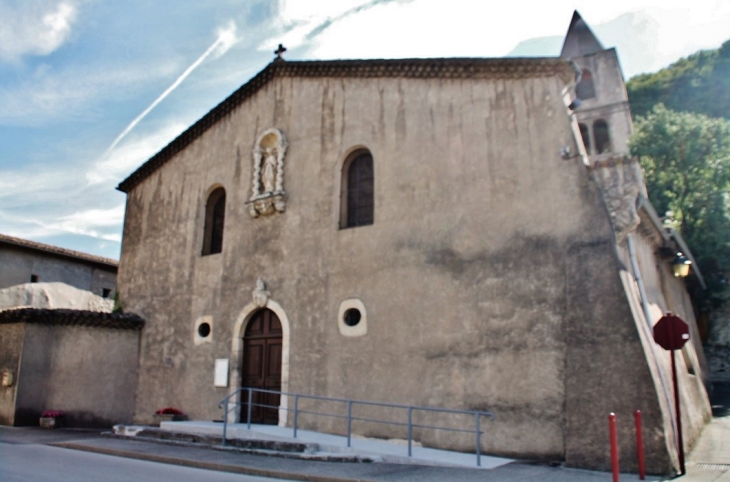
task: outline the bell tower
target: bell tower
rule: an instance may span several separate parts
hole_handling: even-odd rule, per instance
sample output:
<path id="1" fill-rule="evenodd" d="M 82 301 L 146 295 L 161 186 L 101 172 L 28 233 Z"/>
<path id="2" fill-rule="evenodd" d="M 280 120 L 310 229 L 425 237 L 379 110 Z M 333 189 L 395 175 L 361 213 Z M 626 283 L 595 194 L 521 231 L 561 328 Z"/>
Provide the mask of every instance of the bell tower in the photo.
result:
<path id="1" fill-rule="evenodd" d="M 580 68 L 582 73 L 580 82 L 576 85 L 575 94 L 580 100 L 580 104 L 574 111 L 579 124 L 581 135 L 588 154 L 592 161 L 598 161 L 605 157 L 625 156 L 629 154 L 628 142 L 632 132 L 632 120 L 625 83 L 615 48 L 604 48 L 601 43 L 577 11 L 574 11 L 564 42 L 561 53 L 561 58 L 573 60 Z"/>

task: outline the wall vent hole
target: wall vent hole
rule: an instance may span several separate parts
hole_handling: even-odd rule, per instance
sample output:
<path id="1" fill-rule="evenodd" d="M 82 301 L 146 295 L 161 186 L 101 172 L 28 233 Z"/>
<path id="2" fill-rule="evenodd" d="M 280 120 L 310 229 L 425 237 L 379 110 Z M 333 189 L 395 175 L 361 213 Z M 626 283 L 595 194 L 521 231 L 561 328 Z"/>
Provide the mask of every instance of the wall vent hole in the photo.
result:
<path id="1" fill-rule="evenodd" d="M 203 322 L 205 323 L 201 323 L 198 327 L 198 335 L 202 338 L 206 338 L 210 335 L 211 331 L 211 327 L 209 323 Z"/>
<path id="2" fill-rule="evenodd" d="M 360 311 L 357 309 L 352 308 L 345 311 L 344 316 L 344 323 L 348 326 L 352 327 L 357 325 L 360 321 L 362 317 Z"/>

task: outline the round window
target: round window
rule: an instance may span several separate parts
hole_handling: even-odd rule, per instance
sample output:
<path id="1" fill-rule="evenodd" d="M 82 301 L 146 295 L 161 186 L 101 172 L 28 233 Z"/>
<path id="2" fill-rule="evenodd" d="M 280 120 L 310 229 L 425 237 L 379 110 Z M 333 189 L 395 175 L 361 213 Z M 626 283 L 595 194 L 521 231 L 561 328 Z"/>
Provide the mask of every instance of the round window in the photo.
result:
<path id="1" fill-rule="evenodd" d="M 344 323 L 348 326 L 352 327 L 357 325 L 361 320 L 361 312 L 357 309 L 352 308 L 345 311 L 343 318 Z"/>
<path id="2" fill-rule="evenodd" d="M 211 327 L 209 323 L 205 322 L 201 323 L 198 327 L 198 333 L 201 338 L 205 338 L 208 337 L 211 331 Z"/>

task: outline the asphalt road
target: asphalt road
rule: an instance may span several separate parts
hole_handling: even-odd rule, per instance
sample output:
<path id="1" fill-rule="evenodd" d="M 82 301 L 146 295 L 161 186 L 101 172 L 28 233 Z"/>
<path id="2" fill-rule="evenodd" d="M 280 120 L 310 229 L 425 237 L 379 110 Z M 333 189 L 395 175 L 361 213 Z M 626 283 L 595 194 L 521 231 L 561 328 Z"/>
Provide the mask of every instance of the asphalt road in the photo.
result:
<path id="1" fill-rule="evenodd" d="M 178 482 L 185 481 L 228 482 L 285 482 L 284 479 L 254 477 L 237 474 L 205 470 L 118 457 L 66 449 L 44 445 L 0 443 L 0 479 L 4 482 L 57 482 L 61 481 L 96 482 L 125 482 L 129 481 L 142 482 Z"/>

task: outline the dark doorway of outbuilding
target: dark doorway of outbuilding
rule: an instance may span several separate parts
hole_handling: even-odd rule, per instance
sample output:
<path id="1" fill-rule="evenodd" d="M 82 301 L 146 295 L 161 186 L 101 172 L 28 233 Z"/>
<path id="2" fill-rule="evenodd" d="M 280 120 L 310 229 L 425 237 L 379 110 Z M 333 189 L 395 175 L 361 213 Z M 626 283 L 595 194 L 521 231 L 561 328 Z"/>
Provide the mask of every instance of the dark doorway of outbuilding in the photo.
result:
<path id="1" fill-rule="evenodd" d="M 279 319 L 273 311 L 266 309 L 262 309 L 255 313 L 247 325 L 243 341 L 243 361 L 241 387 L 246 388 L 253 388 L 276 391 L 281 391 L 282 359 L 282 327 Z M 259 424 L 278 424 L 278 409 L 280 402 L 280 394 L 254 392 L 251 407 L 251 422 Z M 248 394 L 245 390 L 241 395 L 242 401 L 241 423 L 247 420 L 248 407 Z"/>

